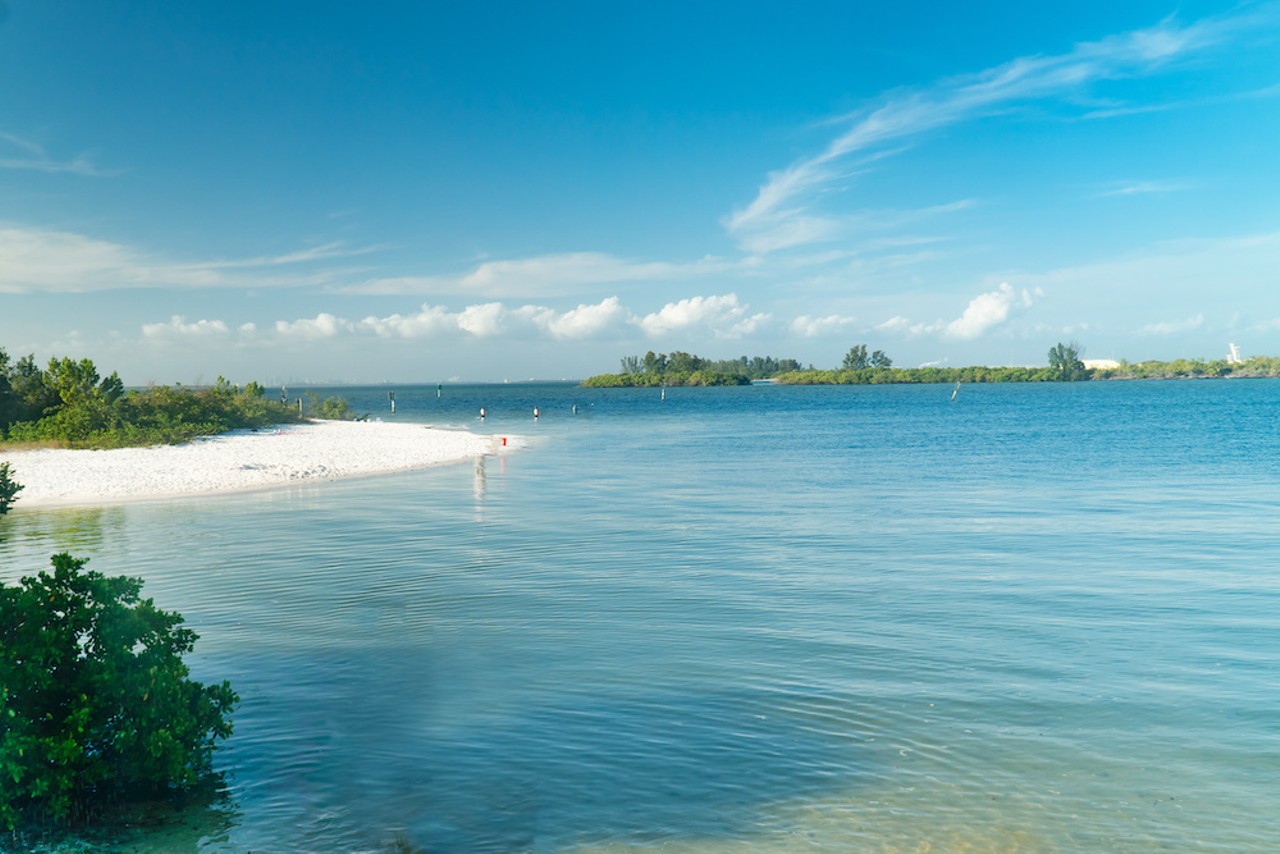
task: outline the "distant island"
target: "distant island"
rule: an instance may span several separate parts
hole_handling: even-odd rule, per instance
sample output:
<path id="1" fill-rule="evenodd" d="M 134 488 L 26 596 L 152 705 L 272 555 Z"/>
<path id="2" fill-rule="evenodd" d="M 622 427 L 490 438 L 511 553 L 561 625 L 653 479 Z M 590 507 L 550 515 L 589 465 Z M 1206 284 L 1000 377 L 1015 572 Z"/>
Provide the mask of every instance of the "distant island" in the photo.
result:
<path id="1" fill-rule="evenodd" d="M 580 384 L 584 387 L 726 386 L 765 381 L 788 385 L 842 385 L 1017 382 L 1063 382 L 1117 380 L 1237 378 L 1280 378 L 1280 357 L 1258 356 L 1242 359 L 1235 355 L 1218 359 L 1189 359 L 1103 362 L 1098 366 L 1088 366 L 1082 358 L 1079 343 L 1057 343 L 1050 351 L 1046 367 L 992 367 L 988 366 L 895 368 L 890 358 L 881 350 L 869 351 L 863 343 L 850 348 L 839 368 L 817 369 L 812 364 L 805 368 L 797 360 L 743 356 L 735 360 L 710 360 L 682 352 L 667 354 L 649 352 L 644 356 L 623 357 L 621 373 L 592 375 Z"/>

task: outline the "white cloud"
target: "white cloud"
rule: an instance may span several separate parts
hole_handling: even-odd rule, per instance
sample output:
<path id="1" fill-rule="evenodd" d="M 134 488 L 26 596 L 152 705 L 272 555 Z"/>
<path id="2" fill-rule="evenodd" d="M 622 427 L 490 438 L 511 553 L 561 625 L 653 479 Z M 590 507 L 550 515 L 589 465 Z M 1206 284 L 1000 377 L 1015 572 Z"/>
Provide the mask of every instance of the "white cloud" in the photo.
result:
<path id="1" fill-rule="evenodd" d="M 1153 194 L 1164 194 L 1192 189 L 1192 184 L 1186 182 L 1169 180 L 1128 180 L 1113 182 L 1097 194 L 1101 197 L 1118 197 Z"/>
<path id="2" fill-rule="evenodd" d="M 0 130 L 0 169 L 28 170 L 50 173 L 66 173 L 97 177 L 118 174 L 118 172 L 103 170 L 95 166 L 87 154 L 80 154 L 68 160 L 59 160 L 51 157 L 41 145 L 31 141 Z"/>
<path id="3" fill-rule="evenodd" d="M 594 304 L 582 304 L 564 311 L 537 305 L 512 307 L 498 301 L 469 305 L 457 311 L 425 303 L 418 312 L 409 315 L 369 316 L 354 322 L 323 311 L 312 318 L 276 321 L 272 327 L 276 337 L 319 341 L 342 335 L 371 335 L 382 338 L 421 339 L 460 337 L 489 338 L 498 336 L 541 337 L 562 342 L 606 337 L 621 338 L 639 331 L 655 336 L 684 332 L 708 333 L 716 338 L 738 338 L 755 333 L 773 319 L 768 313 L 750 313 L 734 294 L 706 297 L 698 296 L 668 304 L 658 311 L 639 317 L 623 305 L 616 295 Z M 171 327 L 194 331 L 182 318 L 175 318 L 168 324 L 151 324 L 144 333 L 154 336 Z M 834 316 L 809 323 L 838 325 Z M 200 321 L 204 324 L 228 328 L 219 321 Z M 252 334 L 257 330 L 251 323 L 240 328 Z"/>
<path id="4" fill-rule="evenodd" d="M 1154 336 L 1160 336 L 1171 335 L 1194 330 L 1204 326 L 1204 314 L 1198 314 L 1180 321 L 1164 322 L 1159 322 L 1145 325 L 1138 330 L 1138 334 Z"/>
<path id="5" fill-rule="evenodd" d="M 337 271 L 313 268 L 308 271 L 280 272 L 281 267 L 307 267 L 315 262 L 371 252 L 374 248 L 348 249 L 335 243 L 274 256 L 183 262 L 162 260 L 125 245 L 72 232 L 0 224 L 0 293 L 50 292 L 55 293 L 77 293 L 126 289 L 326 286 L 333 283 Z"/>
<path id="6" fill-rule="evenodd" d="M 891 93 L 880 104 L 838 120 L 850 126 L 818 153 L 769 174 L 752 202 L 726 218 L 725 227 L 743 246 L 754 252 L 765 252 L 828 239 L 842 232 L 838 217 L 812 209 L 847 184 L 852 173 L 872 160 L 904 150 L 913 139 L 944 127 L 995 115 L 1015 105 L 1053 99 L 1065 103 L 1096 82 L 1153 74 L 1179 57 L 1191 55 L 1221 41 L 1234 28 L 1244 28 L 1247 17 L 1208 19 L 1183 27 L 1169 19 L 1153 27 L 1076 45 L 1071 51 L 1057 56 L 1022 57 L 978 73 L 941 80 L 929 88 Z"/>
<path id="7" fill-rule="evenodd" d="M 357 326 L 358 330 L 371 332 L 379 337 L 414 338 L 427 338 L 458 331 L 456 316 L 451 314 L 443 307 L 423 305 L 418 313 L 406 316 L 395 314 L 382 318 L 370 316 L 363 319 Z"/>
<path id="8" fill-rule="evenodd" d="M 583 339 L 597 337 L 609 331 L 618 329 L 622 323 L 627 322 L 632 316 L 620 303 L 618 297 L 612 296 L 595 305 L 581 305 L 560 315 L 550 313 L 534 321 L 544 328 L 556 339 Z"/>
<path id="9" fill-rule="evenodd" d="M 1029 308 L 1034 304 L 1034 298 L 1042 297 L 1044 293 L 1041 288 L 1015 290 L 1008 282 L 1000 284 L 996 290 L 980 294 L 971 299 L 960 317 L 950 321 L 938 320 L 931 323 L 915 322 L 899 314 L 876 326 L 877 330 L 888 332 L 906 333 L 913 337 L 937 335 L 950 340 L 963 341 L 975 340 L 994 328 L 1006 323 L 1015 312 Z"/>
<path id="10" fill-rule="evenodd" d="M 477 337 L 491 337 L 505 332 L 507 327 L 507 319 L 510 312 L 503 304 L 495 302 L 481 305 L 468 306 L 457 317 L 457 322 L 460 329 Z"/>
<path id="11" fill-rule="evenodd" d="M 793 320 L 789 328 L 796 334 L 810 338 L 823 336 L 841 332 L 856 322 L 856 318 L 832 314 L 822 317 L 812 317 L 808 315 L 801 315 Z"/>
<path id="12" fill-rule="evenodd" d="M 593 252 L 551 254 L 527 258 L 484 261 L 469 272 L 456 276 L 430 275 L 374 278 L 354 287 L 341 288 L 343 292 L 385 295 L 418 294 L 466 294 L 502 298 L 533 298 L 579 294 L 600 286 L 622 283 L 667 281 L 734 269 L 736 264 L 710 257 L 693 262 L 677 263 L 636 261 Z"/>
<path id="13" fill-rule="evenodd" d="M 341 319 L 331 314 L 322 312 L 312 319 L 301 319 L 290 322 L 282 321 L 277 321 L 274 326 L 276 333 L 285 337 L 312 340 L 331 338 L 342 332 L 351 331 L 354 325 L 349 321 Z"/>
<path id="14" fill-rule="evenodd" d="M 735 338 L 751 334 L 771 319 L 769 314 L 747 315 L 747 305 L 739 303 L 737 296 L 732 294 L 705 297 L 697 296 L 666 305 L 658 311 L 641 317 L 637 324 L 649 335 L 656 336 L 698 328 L 704 329 L 716 337 Z"/>
<path id="15" fill-rule="evenodd" d="M 541 306 L 531 305 L 513 308 L 499 302 L 472 305 L 455 312 L 441 306 L 423 305 L 419 312 L 407 316 L 398 314 L 382 317 L 370 316 L 348 327 L 354 332 L 367 332 L 386 338 L 426 338 L 465 335 L 482 338 L 506 334 L 532 335 L 540 333 L 556 340 L 579 340 L 619 331 L 633 316 L 621 305 L 618 297 L 609 297 L 594 305 L 581 305 L 564 312 Z"/>
<path id="16" fill-rule="evenodd" d="M 175 315 L 166 323 L 144 324 L 142 328 L 143 335 L 148 338 L 209 337 L 226 335 L 230 331 L 227 324 L 219 320 L 199 320 L 189 324 L 182 315 Z"/>
<path id="17" fill-rule="evenodd" d="M 897 315 L 875 326 L 878 331 L 893 332 L 902 332 L 910 329 L 911 323 L 909 319 L 900 315 Z"/>
<path id="18" fill-rule="evenodd" d="M 942 331 L 945 337 L 960 340 L 972 340 L 979 337 L 991 328 L 1005 322 L 1009 317 L 1012 310 L 1017 307 L 1030 307 L 1032 303 L 1031 293 L 1025 290 L 1019 294 L 1007 282 L 1001 284 L 997 290 L 979 295 L 971 300 L 961 317 L 947 324 Z"/>

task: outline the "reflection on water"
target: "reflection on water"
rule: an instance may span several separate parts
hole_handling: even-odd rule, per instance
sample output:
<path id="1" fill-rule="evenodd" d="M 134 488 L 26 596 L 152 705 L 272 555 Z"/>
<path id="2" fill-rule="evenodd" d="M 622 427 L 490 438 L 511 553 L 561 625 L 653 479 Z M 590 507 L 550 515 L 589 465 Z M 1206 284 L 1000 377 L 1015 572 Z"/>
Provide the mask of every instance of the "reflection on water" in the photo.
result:
<path id="1" fill-rule="evenodd" d="M 529 422 L 530 400 L 541 406 L 537 448 L 457 467 L 257 494 L 118 508 L 83 522 L 39 514 L 10 517 L 5 563 L 45 565 L 54 540 L 79 538 L 99 570 L 143 575 L 159 606 L 181 611 L 202 637 L 190 662 L 196 679 L 230 679 L 242 697 L 234 736 L 218 756 L 235 806 L 225 821 L 196 815 L 173 843 L 156 828 L 130 840 L 131 850 L 324 851 L 615 851 L 644 846 L 679 851 L 1038 851 L 1273 850 L 1280 839 L 1280 743 L 1274 727 L 1274 662 L 1280 653 L 1280 583 L 1266 569 L 1280 560 L 1271 520 L 1280 486 L 1280 437 L 1268 429 L 1280 383 L 973 388 L 950 406 L 945 389 L 674 389 L 660 405 L 642 393 L 610 395 L 565 387 L 482 391 L 490 419 Z M 464 389 L 421 396 L 401 389 L 402 411 L 439 419 Z"/>
<path id="2" fill-rule="evenodd" d="M 477 522 L 484 522 L 484 502 L 487 484 L 486 465 L 486 456 L 481 456 L 476 458 L 474 466 L 474 485 L 473 489 L 476 511 L 475 518 Z"/>
<path id="3" fill-rule="evenodd" d="M 66 552 L 79 556 L 89 556 L 100 550 L 105 542 L 114 542 L 126 534 L 128 508 L 123 506 L 48 509 L 26 508 L 17 503 L 0 521 L 0 581 L 11 581 L 47 568 L 50 555 Z M 18 554 L 40 554 L 42 559 L 30 565 L 18 565 L 11 560 Z"/>

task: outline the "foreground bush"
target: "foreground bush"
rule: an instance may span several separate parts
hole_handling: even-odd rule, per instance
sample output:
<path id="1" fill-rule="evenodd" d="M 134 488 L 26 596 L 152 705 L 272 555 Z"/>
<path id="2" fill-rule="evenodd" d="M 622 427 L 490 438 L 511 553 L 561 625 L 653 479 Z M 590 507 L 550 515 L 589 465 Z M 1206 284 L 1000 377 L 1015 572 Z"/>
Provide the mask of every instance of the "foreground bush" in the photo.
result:
<path id="1" fill-rule="evenodd" d="M 9 462 L 0 462 L 0 515 L 7 513 L 15 499 L 17 492 L 21 491 L 24 487 L 12 479 L 10 466 Z"/>
<path id="2" fill-rule="evenodd" d="M 239 699 L 227 682 L 209 687 L 190 679 L 182 655 L 192 650 L 198 635 L 184 627 L 182 615 L 157 609 L 151 599 L 140 599 L 142 580 L 84 570 L 85 561 L 63 553 L 52 557 L 53 572 L 23 578 L 18 585 L 0 585 L 0 825 L 12 829 L 21 824 L 69 824 L 95 818 L 126 802 L 190 790 L 210 775 L 214 743 L 231 735 L 229 714 Z"/>

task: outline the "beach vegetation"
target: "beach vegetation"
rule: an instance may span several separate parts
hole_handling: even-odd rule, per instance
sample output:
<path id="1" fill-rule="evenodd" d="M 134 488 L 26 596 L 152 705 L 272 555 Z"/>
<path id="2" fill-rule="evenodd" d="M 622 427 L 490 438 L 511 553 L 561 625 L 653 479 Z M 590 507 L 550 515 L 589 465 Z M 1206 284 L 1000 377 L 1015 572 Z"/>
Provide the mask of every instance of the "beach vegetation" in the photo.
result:
<path id="1" fill-rule="evenodd" d="M 594 375 L 583 381 L 584 387 L 629 387 L 746 385 L 755 380 L 769 379 L 781 372 L 800 370 L 802 365 L 794 359 L 780 359 L 770 356 L 740 357 L 736 359 L 712 360 L 679 350 L 669 354 L 650 351 L 643 356 L 628 356 L 621 359 L 620 373 Z"/>
<path id="2" fill-rule="evenodd" d="M 188 792 L 211 781 L 214 744 L 233 732 L 229 716 L 239 699 L 227 681 L 209 686 L 193 680 L 181 657 L 192 650 L 198 637 L 178 613 L 163 611 L 141 596 L 142 579 L 108 576 L 85 568 L 87 560 L 64 553 L 52 557 L 52 570 L 0 587 L 0 824 L 12 831 L 19 827 L 66 826 L 98 819 L 130 803 Z"/>
<path id="3" fill-rule="evenodd" d="M 197 388 L 176 385 L 127 390 L 115 372 L 104 378 L 90 359 L 54 358 L 42 369 L 30 355 L 11 363 L 7 354 L 0 348 L 0 442 L 9 445 L 84 448 L 105 448 L 169 444 L 235 429 L 259 428 L 302 420 L 295 409 L 267 397 L 264 388 L 255 381 L 239 388 L 220 376 L 213 386 Z M 336 402 L 327 405 L 327 411 L 337 412 L 342 409 Z"/>
<path id="4" fill-rule="evenodd" d="M 1082 348 L 1075 341 L 1068 343 L 1059 342 L 1051 348 L 1048 353 L 1049 368 L 1057 381 L 1078 381 L 1088 379 L 1090 374 L 1080 357 Z"/>
<path id="5" fill-rule="evenodd" d="M 881 350 L 876 350 L 868 354 L 868 347 L 864 344 L 858 344 L 851 348 L 844 358 L 841 368 L 846 371 L 853 371 L 869 369 L 888 368 L 892 366 L 892 360 Z"/>
<path id="6" fill-rule="evenodd" d="M 321 398 L 316 392 L 306 392 L 304 410 L 312 417 L 329 420 L 351 420 L 355 419 L 355 413 L 346 399 L 339 396 L 328 396 Z"/>
<path id="7" fill-rule="evenodd" d="M 13 480 L 10 463 L 6 461 L 0 461 L 0 515 L 7 513 L 15 500 L 17 494 L 25 487 Z"/>

